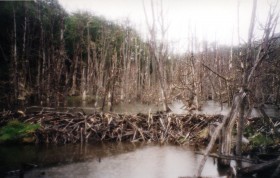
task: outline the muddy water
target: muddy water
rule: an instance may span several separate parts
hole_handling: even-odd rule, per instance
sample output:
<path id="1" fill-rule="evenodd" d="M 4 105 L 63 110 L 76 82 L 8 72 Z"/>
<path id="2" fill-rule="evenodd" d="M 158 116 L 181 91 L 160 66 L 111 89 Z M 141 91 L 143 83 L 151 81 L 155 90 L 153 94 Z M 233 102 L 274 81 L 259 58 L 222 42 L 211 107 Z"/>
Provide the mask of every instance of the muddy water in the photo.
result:
<path id="1" fill-rule="evenodd" d="M 5 166 L 0 169 L 19 169 L 21 163 L 30 163 L 37 164 L 39 167 L 29 171 L 25 172 L 25 177 L 32 178 L 42 177 L 61 178 L 70 177 L 97 178 L 158 178 L 156 177 L 165 178 L 188 176 L 194 175 L 202 156 L 195 154 L 194 149 L 188 146 L 161 145 L 138 143 L 126 143 L 104 144 L 100 144 L 74 145 L 70 144 L 61 146 L 23 146 L 0 148 L 0 163 Z M 209 158 L 206 164 L 202 176 L 214 177 L 226 175 L 226 170 L 218 170 L 215 158 Z M 16 177 L 16 174 L 12 174 L 6 177 Z"/>

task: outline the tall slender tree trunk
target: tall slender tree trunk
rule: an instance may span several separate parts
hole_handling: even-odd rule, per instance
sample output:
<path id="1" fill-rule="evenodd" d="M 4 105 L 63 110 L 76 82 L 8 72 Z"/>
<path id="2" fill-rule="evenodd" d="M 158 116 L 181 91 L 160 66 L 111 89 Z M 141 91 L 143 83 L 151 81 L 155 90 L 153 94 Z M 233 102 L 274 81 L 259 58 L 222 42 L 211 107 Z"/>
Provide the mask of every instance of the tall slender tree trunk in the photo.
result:
<path id="1" fill-rule="evenodd" d="M 250 29 L 249 30 L 248 39 L 247 56 L 245 60 L 245 69 L 243 74 L 243 78 L 241 92 L 246 92 L 248 89 L 249 78 L 251 71 L 252 73 L 253 62 L 252 45 L 253 35 L 255 23 L 256 14 L 257 4 L 257 0 L 254 0 L 253 3 L 253 7 L 251 17 Z M 242 101 L 240 103 L 240 111 L 238 120 L 237 131 L 237 139 L 236 150 L 236 154 L 240 156 L 242 152 L 242 140 L 244 123 L 245 103 L 246 97 L 244 97 Z"/>
<path id="2" fill-rule="evenodd" d="M 163 108 L 164 111 L 167 111 L 168 106 L 167 103 L 167 97 L 165 89 L 164 80 L 162 68 L 161 62 L 163 61 L 157 58 L 156 59 L 158 65 L 157 70 L 160 84 L 161 98 L 162 98 Z"/>
<path id="3" fill-rule="evenodd" d="M 13 73 L 12 71 L 13 77 L 13 82 L 14 92 L 14 96 L 13 101 L 16 102 L 17 102 L 19 92 L 18 81 L 18 62 L 17 45 L 17 29 L 16 16 L 15 7 L 13 7 L 13 51 Z"/>
<path id="4" fill-rule="evenodd" d="M 121 51 L 122 53 L 123 67 L 121 75 L 122 79 L 120 91 L 120 97 L 121 101 L 124 101 L 124 97 L 125 83 L 126 85 L 125 80 L 126 72 L 127 68 L 126 65 L 127 67 L 126 61 L 126 57 L 127 57 L 125 52 L 126 44 L 125 46 L 126 40 L 124 40 L 124 42 L 122 44 Z"/>
<path id="5" fill-rule="evenodd" d="M 145 7 L 145 5 L 143 6 L 147 25 L 148 27 L 150 38 L 149 45 L 149 49 L 150 53 L 154 60 L 156 64 L 154 69 L 155 69 L 158 79 L 159 79 L 161 98 L 163 106 L 163 110 L 167 111 L 168 107 L 167 102 L 167 96 L 166 92 L 165 85 L 164 67 L 163 63 L 168 53 L 167 49 L 164 48 L 164 44 L 165 36 L 167 30 L 164 24 L 164 20 L 162 2 L 161 2 L 158 16 L 156 17 L 159 19 L 156 19 L 155 9 L 153 0 L 150 1 L 151 5 L 151 12 L 152 20 L 151 24 L 149 24 L 148 17 Z M 161 41 L 159 42 L 158 43 L 157 36 L 157 26 L 156 24 L 158 21 L 160 28 Z"/>
<path id="6" fill-rule="evenodd" d="M 82 64 L 82 70 L 81 85 L 81 91 L 82 101 L 86 101 L 86 68 L 85 64 Z"/>
<path id="7" fill-rule="evenodd" d="M 72 78 L 72 85 L 70 91 L 70 95 L 75 95 L 77 91 L 77 81 L 78 65 L 78 59 L 79 61 L 78 52 L 78 47 L 77 45 L 75 54 L 73 58 L 74 62 L 74 66 L 71 67 L 73 67 Z"/>
<path id="8" fill-rule="evenodd" d="M 195 70 L 198 70 L 195 67 L 195 63 L 194 58 L 195 57 L 191 56 L 191 62 L 192 78 L 192 84 L 193 94 L 194 96 L 192 97 L 193 99 L 194 104 L 196 109 L 199 109 L 200 105 L 199 107 L 198 90 L 199 89 L 197 83 L 198 83 L 197 78 L 195 74 L 196 74 Z"/>
<path id="9" fill-rule="evenodd" d="M 26 54 L 25 56 L 26 50 L 26 39 L 27 23 L 27 19 L 26 8 L 24 5 L 25 10 L 24 15 L 23 33 L 23 37 L 22 52 L 22 68 L 23 72 L 22 76 L 23 80 L 22 82 L 25 89 L 26 82 L 27 68 L 26 64 L 27 64 Z"/>

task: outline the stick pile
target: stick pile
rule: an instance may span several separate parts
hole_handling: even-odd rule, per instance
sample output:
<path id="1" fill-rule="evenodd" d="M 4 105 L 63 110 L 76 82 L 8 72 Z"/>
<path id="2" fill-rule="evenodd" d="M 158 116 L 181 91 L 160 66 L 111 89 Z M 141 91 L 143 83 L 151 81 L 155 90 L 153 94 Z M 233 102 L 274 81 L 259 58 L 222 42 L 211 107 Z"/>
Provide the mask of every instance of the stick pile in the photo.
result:
<path id="1" fill-rule="evenodd" d="M 178 144 L 189 143 L 193 143 L 197 142 L 199 133 L 212 122 L 216 122 L 221 120 L 222 116 L 218 115 L 210 116 L 199 114 L 178 115 L 165 113 L 147 114 L 139 114 L 135 115 L 97 112 L 87 115 L 81 112 L 72 113 L 68 112 L 40 111 L 42 112 L 36 112 L 22 116 L 22 121 L 29 123 L 40 124 L 42 127 L 35 132 L 36 142 L 49 143 L 70 143 L 94 141 L 129 141 L 133 142 L 140 141 L 157 142 L 166 143 L 166 142 Z"/>

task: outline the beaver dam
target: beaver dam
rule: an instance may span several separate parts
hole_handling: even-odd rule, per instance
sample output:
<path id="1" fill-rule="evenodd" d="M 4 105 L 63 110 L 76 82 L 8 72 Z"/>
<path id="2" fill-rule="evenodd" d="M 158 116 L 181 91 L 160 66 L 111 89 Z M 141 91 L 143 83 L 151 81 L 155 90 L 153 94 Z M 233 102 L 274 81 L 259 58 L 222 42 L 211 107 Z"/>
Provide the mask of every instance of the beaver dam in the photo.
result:
<path id="1" fill-rule="evenodd" d="M 26 111 L 28 112 L 18 111 L 15 112 L 7 111 L 1 113 L 1 121 L 0 125 L 3 126 L 1 132 L 1 139 L 3 139 L 3 128 L 9 127 L 19 128 L 18 123 L 24 123 L 28 127 L 33 129 L 22 130 L 12 139 L 22 142 L 63 144 L 68 143 L 88 143 L 114 142 L 165 143 L 180 145 L 190 145 L 199 146 L 207 145 L 212 137 L 217 125 L 223 122 L 225 116 L 221 115 L 191 114 L 177 114 L 162 112 L 143 114 L 121 114 L 106 112 L 95 111 L 91 114 L 87 114 L 81 109 L 73 111 L 73 108 L 66 111 L 55 111 L 48 108 L 44 108 L 37 111 Z M 273 124 L 273 120 L 268 124 L 260 118 L 255 118 L 247 122 L 244 135 L 250 139 L 250 144 L 244 145 L 243 152 L 254 153 L 252 157 L 248 158 L 229 155 L 217 154 L 209 154 L 210 157 L 229 160 L 235 160 L 244 162 L 248 162 L 254 165 L 241 168 L 238 172 L 251 175 L 264 170 L 275 167 L 279 163 L 279 159 L 267 159 L 267 157 L 278 157 L 279 153 L 279 138 L 277 138 L 277 134 L 269 135 L 271 129 L 269 129 L 271 124 L 275 125 L 275 130 L 279 129 L 278 120 Z M 7 132 L 12 132 L 10 128 Z M 253 133 L 258 133 L 254 135 L 249 135 Z"/>
<path id="2" fill-rule="evenodd" d="M 200 141 L 202 141 L 207 138 L 209 124 L 212 123 L 221 121 L 223 115 L 218 115 L 190 114 L 182 115 L 158 112 L 153 114 L 121 114 L 111 113 L 95 112 L 92 114 L 85 114 L 83 111 L 74 113 L 68 112 L 43 111 L 26 114 L 20 111 L 15 113 L 9 111 L 2 114 L 2 124 L 13 118 L 29 124 L 39 124 L 40 128 L 33 133 L 31 141 L 39 143 L 71 143 L 95 141 L 129 141 L 134 142 L 141 141 L 167 143 L 183 144 L 184 143 L 194 143 Z"/>

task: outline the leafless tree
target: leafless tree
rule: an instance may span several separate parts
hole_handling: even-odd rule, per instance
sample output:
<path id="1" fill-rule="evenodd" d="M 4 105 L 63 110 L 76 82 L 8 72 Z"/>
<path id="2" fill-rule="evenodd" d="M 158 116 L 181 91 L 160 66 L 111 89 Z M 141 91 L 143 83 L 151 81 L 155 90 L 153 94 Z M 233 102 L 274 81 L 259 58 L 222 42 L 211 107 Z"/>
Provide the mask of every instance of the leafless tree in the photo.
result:
<path id="1" fill-rule="evenodd" d="M 146 7 L 143 0 L 143 3 L 144 11 L 146 19 L 146 23 L 149 31 L 149 49 L 151 56 L 155 61 L 156 63 L 157 77 L 159 78 L 161 95 L 163 103 L 163 110 L 167 110 L 168 106 L 167 105 L 167 97 L 165 84 L 164 67 L 164 61 L 167 59 L 168 55 L 168 48 L 166 44 L 165 43 L 165 39 L 168 28 L 165 23 L 164 18 L 162 1 L 159 2 L 160 6 L 159 9 L 155 8 L 153 0 L 150 1 L 150 4 L 152 21 L 150 25 Z M 157 12 L 156 10 L 159 10 L 158 14 L 156 14 Z M 160 36 L 160 39 L 158 39 L 158 36 Z M 157 34 L 160 33 L 159 35 Z"/>

